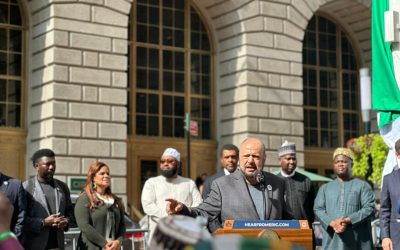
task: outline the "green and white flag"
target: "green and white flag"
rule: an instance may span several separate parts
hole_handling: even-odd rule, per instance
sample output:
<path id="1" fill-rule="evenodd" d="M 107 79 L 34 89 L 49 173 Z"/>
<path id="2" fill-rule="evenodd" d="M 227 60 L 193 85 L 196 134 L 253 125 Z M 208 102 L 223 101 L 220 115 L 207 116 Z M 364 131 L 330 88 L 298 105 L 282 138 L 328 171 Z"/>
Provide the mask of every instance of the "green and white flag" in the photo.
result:
<path id="1" fill-rule="evenodd" d="M 400 62 L 398 58 L 392 56 L 399 52 L 399 47 L 398 34 L 399 30 L 395 28 L 392 30 L 386 30 L 398 26 L 398 21 L 395 17 L 390 24 L 391 11 L 388 10 L 394 10 L 393 6 L 389 6 L 389 0 L 373 0 L 372 7 L 372 105 L 373 109 L 378 111 L 378 125 L 383 138 L 390 149 L 388 155 L 384 168 L 383 175 L 390 173 L 397 164 L 394 152 L 394 144 L 397 139 L 400 139 L 400 119 L 396 119 L 400 117 L 400 92 L 398 83 L 396 82 L 395 65 L 399 65 Z M 391 34 L 394 39 L 390 42 L 385 42 L 385 34 Z M 385 23 L 385 12 L 387 13 L 389 18 L 386 19 L 390 23 Z M 400 4 L 399 0 L 392 3 Z"/>

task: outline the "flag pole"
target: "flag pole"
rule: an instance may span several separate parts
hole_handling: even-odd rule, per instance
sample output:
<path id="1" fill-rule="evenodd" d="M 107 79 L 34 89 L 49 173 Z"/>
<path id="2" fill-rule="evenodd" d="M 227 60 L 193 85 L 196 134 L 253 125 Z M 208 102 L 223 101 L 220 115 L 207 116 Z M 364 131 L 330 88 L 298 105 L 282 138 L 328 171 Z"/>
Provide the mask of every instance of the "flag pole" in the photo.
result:
<path id="1" fill-rule="evenodd" d="M 188 178 L 191 178 L 191 171 L 190 152 L 190 136 L 191 138 L 190 129 L 190 113 L 186 113 L 185 120 L 185 125 L 186 143 L 186 149 L 187 155 L 186 159 L 187 163 L 187 174 Z"/>

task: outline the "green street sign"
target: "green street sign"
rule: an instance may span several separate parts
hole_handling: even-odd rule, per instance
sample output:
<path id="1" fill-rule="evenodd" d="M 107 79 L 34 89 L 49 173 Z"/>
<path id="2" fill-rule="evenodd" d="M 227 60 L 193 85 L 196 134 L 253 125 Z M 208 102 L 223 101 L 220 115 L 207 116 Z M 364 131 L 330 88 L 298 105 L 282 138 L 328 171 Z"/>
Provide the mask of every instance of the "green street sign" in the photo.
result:
<path id="1" fill-rule="evenodd" d="M 73 191 L 82 191 L 86 182 L 86 178 L 70 178 L 70 190 Z"/>

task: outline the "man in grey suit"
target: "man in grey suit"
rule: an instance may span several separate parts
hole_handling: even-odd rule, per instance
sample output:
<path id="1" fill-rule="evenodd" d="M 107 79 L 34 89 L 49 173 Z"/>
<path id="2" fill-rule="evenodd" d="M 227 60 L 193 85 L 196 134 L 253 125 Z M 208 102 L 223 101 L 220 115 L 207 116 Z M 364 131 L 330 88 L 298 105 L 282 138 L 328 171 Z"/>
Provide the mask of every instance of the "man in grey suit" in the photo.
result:
<path id="1" fill-rule="evenodd" d="M 285 185 L 282 179 L 270 173 L 262 171 L 266 158 L 265 147 L 261 140 L 257 138 L 248 138 L 242 142 L 239 152 L 239 158 L 240 168 L 232 174 L 217 179 L 213 182 L 210 194 L 207 199 L 197 207 L 187 207 L 177 200 L 171 199 L 167 199 L 167 203 L 166 210 L 168 214 L 181 214 L 193 217 L 200 215 L 210 219 L 219 215 L 223 224 L 225 220 L 231 219 L 240 220 L 268 220 L 291 219 L 286 211 L 284 199 L 284 192 Z"/>
<path id="2" fill-rule="evenodd" d="M 400 250 L 400 184 L 400 168 L 399 170 L 400 162 L 400 139 L 395 142 L 395 149 L 398 165 L 393 172 L 389 174 L 384 176 L 381 196 L 380 219 L 382 246 L 383 250 Z"/>
<path id="3" fill-rule="evenodd" d="M 73 222 L 73 209 L 70 197 L 70 192 L 67 185 L 63 182 L 53 178 L 56 168 L 55 153 L 49 149 L 40 149 L 34 153 L 32 159 L 33 165 L 37 172 L 37 175 L 24 182 L 23 186 L 26 191 L 27 199 L 27 215 L 26 219 L 24 244 L 23 245 L 26 250 L 32 249 L 36 250 L 53 249 L 64 249 L 64 231 L 68 230 L 70 223 Z"/>

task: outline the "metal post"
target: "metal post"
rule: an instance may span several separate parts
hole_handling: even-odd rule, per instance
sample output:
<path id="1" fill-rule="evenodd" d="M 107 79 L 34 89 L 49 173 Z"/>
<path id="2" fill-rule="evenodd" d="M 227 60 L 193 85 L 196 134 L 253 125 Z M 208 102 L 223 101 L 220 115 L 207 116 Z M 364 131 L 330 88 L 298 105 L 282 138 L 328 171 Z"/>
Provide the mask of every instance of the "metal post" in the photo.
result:
<path id="1" fill-rule="evenodd" d="M 186 113 L 185 124 L 186 144 L 187 160 L 187 174 L 188 178 L 191 178 L 191 174 L 190 153 L 190 117 L 190 113 Z"/>

